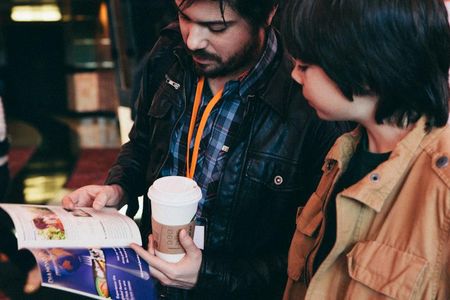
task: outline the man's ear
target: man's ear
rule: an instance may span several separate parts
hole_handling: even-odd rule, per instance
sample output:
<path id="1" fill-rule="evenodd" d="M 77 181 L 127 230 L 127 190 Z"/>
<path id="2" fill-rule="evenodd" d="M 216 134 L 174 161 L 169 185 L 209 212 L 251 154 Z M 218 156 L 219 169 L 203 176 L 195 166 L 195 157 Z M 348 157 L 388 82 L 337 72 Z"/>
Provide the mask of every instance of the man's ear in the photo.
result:
<path id="1" fill-rule="evenodd" d="M 266 21 L 266 26 L 270 26 L 272 23 L 272 21 L 278 9 L 278 5 L 277 5 L 273 7 Z"/>

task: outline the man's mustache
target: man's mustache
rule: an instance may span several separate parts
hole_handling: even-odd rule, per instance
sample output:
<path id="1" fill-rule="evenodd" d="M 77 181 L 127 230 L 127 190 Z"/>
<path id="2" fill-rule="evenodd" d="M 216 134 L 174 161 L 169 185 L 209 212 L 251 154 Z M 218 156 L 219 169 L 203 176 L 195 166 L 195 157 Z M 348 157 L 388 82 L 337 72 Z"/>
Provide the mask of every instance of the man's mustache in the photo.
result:
<path id="1" fill-rule="evenodd" d="M 221 58 L 218 56 L 214 54 L 208 52 L 202 49 L 198 49 L 200 50 L 195 50 L 193 51 L 189 50 L 190 55 L 191 55 L 194 57 L 205 60 L 212 60 L 216 61 L 221 62 Z"/>

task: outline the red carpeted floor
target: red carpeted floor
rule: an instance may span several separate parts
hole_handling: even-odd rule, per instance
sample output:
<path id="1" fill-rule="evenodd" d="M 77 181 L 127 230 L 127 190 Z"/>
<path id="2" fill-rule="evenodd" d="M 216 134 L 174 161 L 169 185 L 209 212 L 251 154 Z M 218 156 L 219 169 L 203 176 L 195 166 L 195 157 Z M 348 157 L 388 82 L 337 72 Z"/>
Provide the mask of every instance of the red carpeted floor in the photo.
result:
<path id="1" fill-rule="evenodd" d="M 98 149 L 90 149 L 92 148 L 82 150 L 71 175 L 65 185 L 65 188 L 71 189 L 75 189 L 85 185 L 94 184 L 103 184 L 107 176 L 109 168 L 111 167 L 115 160 L 120 149 L 113 148 L 113 149 L 106 148 Z"/>

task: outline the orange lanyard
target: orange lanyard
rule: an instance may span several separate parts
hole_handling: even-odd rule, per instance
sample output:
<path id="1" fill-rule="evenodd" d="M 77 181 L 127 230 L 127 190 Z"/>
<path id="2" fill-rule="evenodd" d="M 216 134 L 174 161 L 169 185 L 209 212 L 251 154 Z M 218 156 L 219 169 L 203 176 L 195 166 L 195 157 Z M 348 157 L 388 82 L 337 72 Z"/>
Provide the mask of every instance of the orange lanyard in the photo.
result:
<path id="1" fill-rule="evenodd" d="M 222 96 L 223 89 L 217 92 L 209 102 L 206 107 L 202 115 L 200 123 L 198 127 L 194 143 L 194 146 L 191 160 L 190 155 L 190 145 L 192 138 L 197 117 L 198 110 L 201 104 L 202 95 L 205 78 L 201 77 L 198 82 L 197 85 L 192 114 L 190 124 L 188 135 L 187 145 L 186 166 L 186 177 L 193 179 L 197 162 L 200 143 L 207 120 L 211 112 L 214 107 L 218 102 Z"/>

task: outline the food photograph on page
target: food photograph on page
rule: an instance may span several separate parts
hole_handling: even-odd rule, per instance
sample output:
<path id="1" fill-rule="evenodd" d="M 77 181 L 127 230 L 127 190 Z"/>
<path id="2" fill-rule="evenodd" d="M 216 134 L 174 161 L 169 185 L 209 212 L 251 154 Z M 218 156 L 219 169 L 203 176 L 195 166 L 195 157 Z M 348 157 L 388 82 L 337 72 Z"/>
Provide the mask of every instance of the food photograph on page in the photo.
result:
<path id="1" fill-rule="evenodd" d="M 47 208 L 39 207 L 26 207 L 27 212 L 33 215 L 33 223 L 36 229 L 37 238 L 44 240 L 62 240 L 66 239 L 65 234 L 64 226 L 57 214 Z"/>

